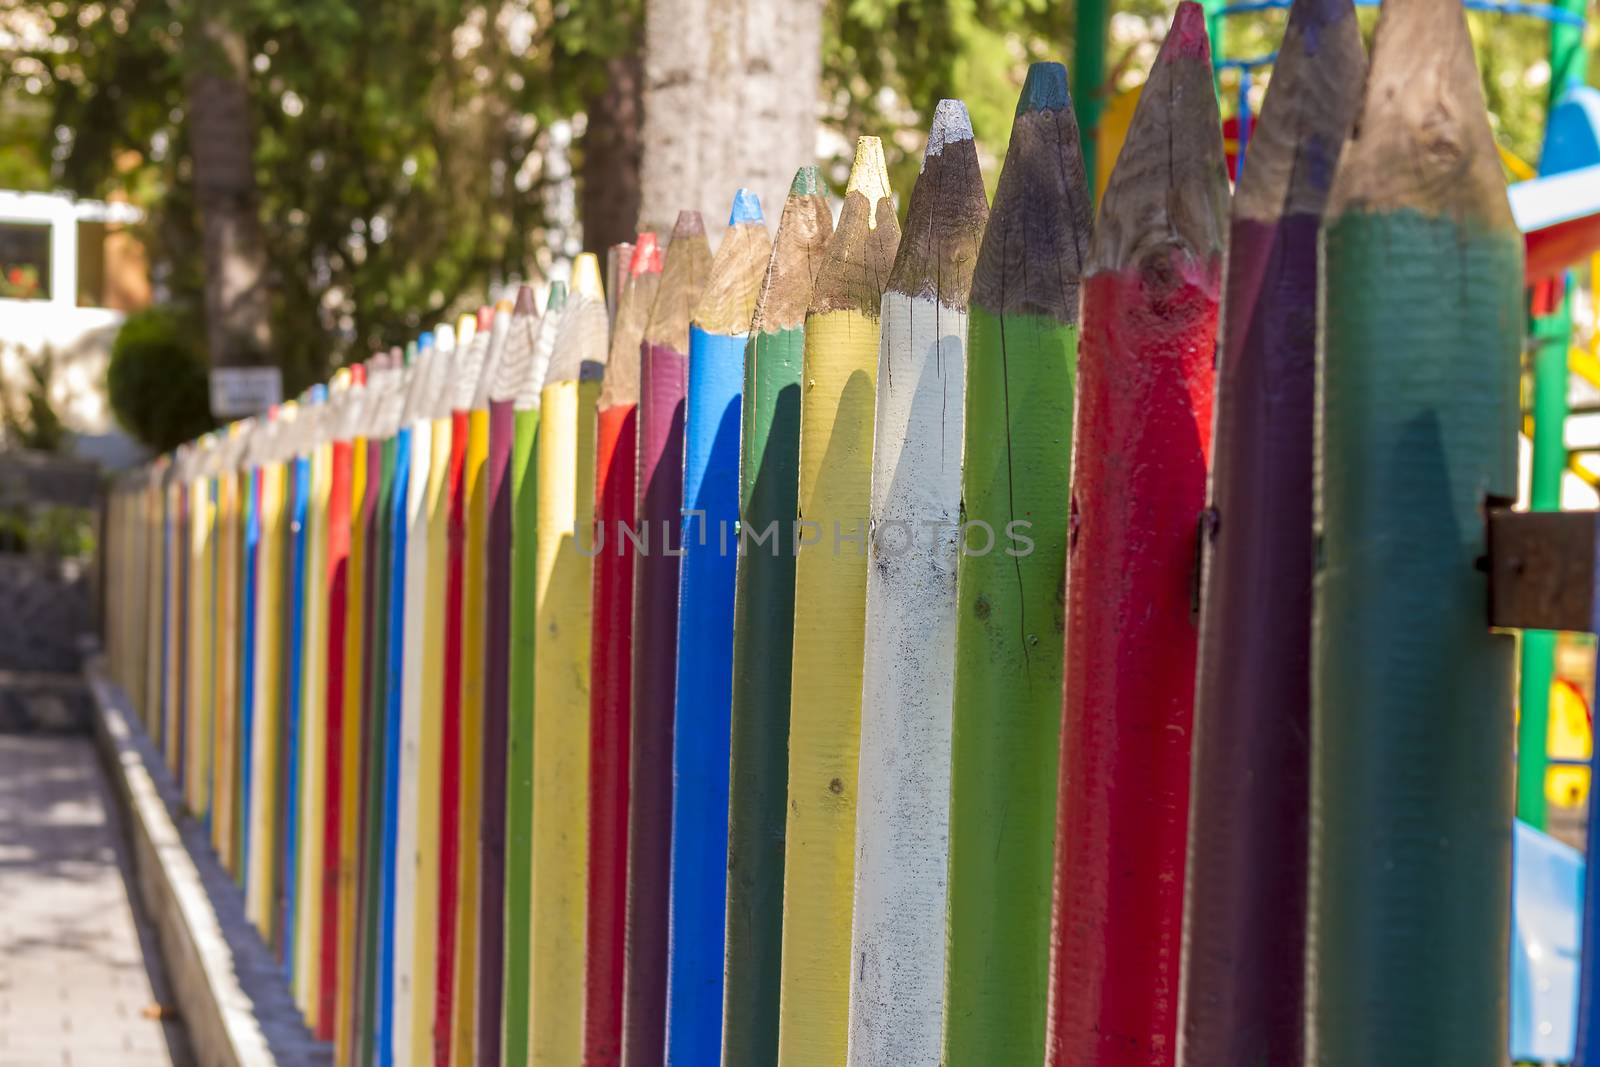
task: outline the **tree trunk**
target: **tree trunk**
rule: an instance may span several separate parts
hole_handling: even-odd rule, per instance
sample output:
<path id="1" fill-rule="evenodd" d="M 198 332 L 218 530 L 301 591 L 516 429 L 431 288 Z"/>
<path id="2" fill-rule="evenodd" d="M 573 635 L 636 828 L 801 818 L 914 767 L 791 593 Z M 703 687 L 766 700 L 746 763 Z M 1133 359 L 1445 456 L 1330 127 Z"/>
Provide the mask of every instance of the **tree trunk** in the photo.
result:
<path id="1" fill-rule="evenodd" d="M 247 48 L 244 38 L 217 13 L 198 13 L 189 27 L 193 66 L 188 82 L 188 129 L 204 248 L 206 329 L 210 360 L 213 367 L 247 366 L 272 363 L 267 277 L 268 261 L 258 213 L 253 160 L 254 137 L 249 115 Z"/>
<path id="2" fill-rule="evenodd" d="M 822 0 L 647 0 L 644 68 L 641 227 L 667 231 L 681 208 L 703 211 L 713 240 L 720 235 L 734 191 L 741 185 L 755 190 L 774 219 L 798 166 L 814 161 L 820 85 Z"/>
<path id="3" fill-rule="evenodd" d="M 607 61 L 606 87 L 586 100 L 587 126 L 582 142 L 583 159 L 580 208 L 585 250 L 604 258 L 606 249 L 614 244 L 633 241 L 640 208 L 640 161 L 642 57 L 636 49 Z"/>

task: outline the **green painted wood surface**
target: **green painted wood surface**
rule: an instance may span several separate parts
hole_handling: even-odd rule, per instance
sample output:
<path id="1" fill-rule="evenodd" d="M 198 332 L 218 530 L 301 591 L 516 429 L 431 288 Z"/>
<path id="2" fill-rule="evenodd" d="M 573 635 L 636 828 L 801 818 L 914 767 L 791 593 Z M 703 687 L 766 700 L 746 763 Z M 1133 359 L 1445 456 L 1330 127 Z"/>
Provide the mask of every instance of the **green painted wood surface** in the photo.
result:
<path id="1" fill-rule="evenodd" d="M 510 473 L 513 519 L 512 561 L 507 806 L 506 974 L 503 1005 L 505 1067 L 523 1067 L 528 1063 L 530 995 L 530 922 L 532 911 L 533 723 L 534 701 L 536 518 L 536 466 L 533 461 L 539 417 L 538 410 L 517 410 Z"/>
<path id="2" fill-rule="evenodd" d="M 362 802 L 362 829 L 363 841 L 360 944 L 358 950 L 359 988 L 353 992 L 359 997 L 354 1064 L 364 1067 L 376 1061 L 377 956 L 380 939 L 383 781 L 386 770 L 384 758 L 385 723 L 388 705 L 387 664 L 387 625 L 391 563 L 390 511 L 395 479 L 396 441 L 392 436 L 382 443 L 380 478 L 369 545 L 371 615 L 367 619 L 370 654 L 367 666 L 368 681 L 363 738 L 364 798 Z"/>
<path id="3" fill-rule="evenodd" d="M 1499 1067 L 1506 1057 L 1512 810 L 1511 762 L 1513 639 L 1486 627 L 1483 507 L 1516 493 L 1517 359 L 1523 323 L 1520 241 L 1514 233 L 1493 233 L 1407 208 L 1378 213 L 1350 206 L 1323 230 L 1325 333 L 1318 352 L 1322 419 L 1318 451 L 1317 513 L 1319 548 L 1315 613 L 1309 999 L 1313 1007 L 1310 1059 L 1322 1064 L 1414 1063 Z"/>
<path id="4" fill-rule="evenodd" d="M 959 560 L 956 671 L 952 742 L 951 834 L 944 1060 L 949 1066 L 1043 1062 L 1051 891 L 1062 696 L 1064 591 L 1078 328 L 1046 315 L 1019 313 L 998 316 L 975 302 L 970 315 L 962 522 L 986 522 L 995 533 L 997 547 L 986 555 L 965 555 Z M 1006 554 L 1006 528 L 1014 519 L 1028 522 L 1033 551 L 1021 558 Z"/>
<path id="5" fill-rule="evenodd" d="M 797 513 L 800 390 L 804 326 L 751 335 L 742 403 L 741 524 L 747 541 L 736 574 L 731 731 L 727 975 L 724 996 L 723 1062 L 729 1063 L 773 1063 L 777 1046 L 795 564 L 792 523 Z M 776 533 L 759 546 L 750 541 L 776 522 Z"/>

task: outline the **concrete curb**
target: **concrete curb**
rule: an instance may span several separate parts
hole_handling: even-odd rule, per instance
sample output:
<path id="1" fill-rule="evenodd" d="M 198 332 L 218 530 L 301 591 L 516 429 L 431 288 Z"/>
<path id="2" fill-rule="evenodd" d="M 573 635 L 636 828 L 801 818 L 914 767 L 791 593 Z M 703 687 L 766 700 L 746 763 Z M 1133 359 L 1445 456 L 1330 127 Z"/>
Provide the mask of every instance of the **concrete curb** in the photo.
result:
<path id="1" fill-rule="evenodd" d="M 95 702 L 93 725 L 95 740 L 126 823 L 138 893 L 156 929 L 168 976 L 200 1067 L 324 1067 L 332 1064 L 332 1046 L 314 1039 L 300 1017 L 278 963 L 244 918 L 243 895 L 213 854 L 202 825 L 182 813 L 178 790 L 120 692 L 94 657 L 84 671 Z"/>

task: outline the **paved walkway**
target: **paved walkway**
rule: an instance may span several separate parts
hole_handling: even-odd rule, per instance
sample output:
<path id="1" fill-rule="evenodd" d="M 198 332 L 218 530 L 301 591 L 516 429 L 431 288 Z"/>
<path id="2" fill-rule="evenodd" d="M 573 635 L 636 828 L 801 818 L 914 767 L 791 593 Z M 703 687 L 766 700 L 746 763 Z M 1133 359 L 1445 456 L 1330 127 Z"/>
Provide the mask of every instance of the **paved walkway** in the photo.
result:
<path id="1" fill-rule="evenodd" d="M 0 734 L 0 1067 L 157 1067 L 190 1067 L 191 1059 L 179 1024 L 161 1019 L 160 996 L 165 990 L 153 939 L 130 903 L 126 862 L 110 798 L 91 738 L 85 736 Z"/>

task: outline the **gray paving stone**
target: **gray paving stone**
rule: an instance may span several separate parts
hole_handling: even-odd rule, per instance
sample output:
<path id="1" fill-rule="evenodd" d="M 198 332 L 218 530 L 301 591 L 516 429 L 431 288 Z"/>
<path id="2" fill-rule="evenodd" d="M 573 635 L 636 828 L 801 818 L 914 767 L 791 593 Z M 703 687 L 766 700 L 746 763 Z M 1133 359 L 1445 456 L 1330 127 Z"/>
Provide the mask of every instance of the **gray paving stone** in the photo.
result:
<path id="1" fill-rule="evenodd" d="M 180 1027 L 147 1017 L 143 1009 L 157 1000 L 158 962 L 148 960 L 126 884 L 117 829 L 93 743 L 88 737 L 0 734 L 0 905 L 6 918 L 0 924 L 0 1067 L 111 1065 L 118 1067 L 189 1067 L 190 1060 Z"/>

